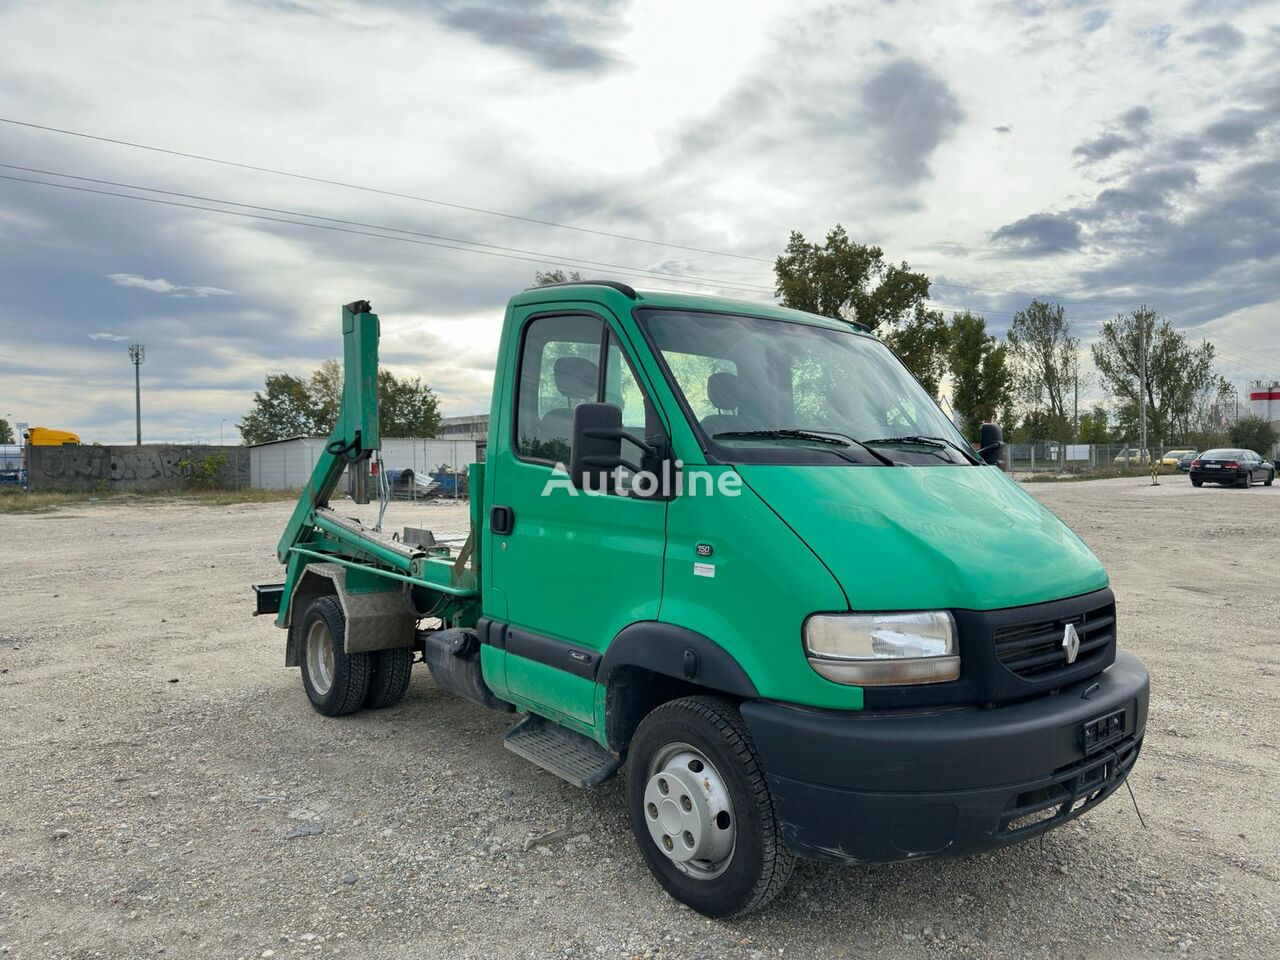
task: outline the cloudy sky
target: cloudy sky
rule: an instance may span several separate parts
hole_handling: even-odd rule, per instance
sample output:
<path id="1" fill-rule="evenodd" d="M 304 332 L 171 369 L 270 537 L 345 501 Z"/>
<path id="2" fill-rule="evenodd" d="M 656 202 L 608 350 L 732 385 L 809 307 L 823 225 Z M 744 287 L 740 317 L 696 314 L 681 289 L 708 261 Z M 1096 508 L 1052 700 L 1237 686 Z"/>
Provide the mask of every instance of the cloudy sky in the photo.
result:
<path id="1" fill-rule="evenodd" d="M 419 374 L 438 391 L 446 414 L 486 410 L 503 303 L 541 268 L 594 260 L 583 272 L 646 285 L 769 299 L 772 262 L 793 228 L 818 238 L 834 224 L 931 274 L 939 306 L 982 310 L 997 331 L 1034 295 L 1060 298 L 1086 341 L 1115 312 L 1145 301 L 1219 346 L 1223 373 L 1239 382 L 1280 372 L 1280 3 L 1242 0 L 917 2 L 458 0 L 256 0 L 162 3 L 0 1 L 0 164 L 0 217 L 0 417 L 77 430 L 89 441 L 132 437 L 131 337 L 144 341 L 144 438 L 216 440 L 225 417 L 227 439 L 268 371 L 305 372 L 339 351 L 338 305 L 367 297 L 383 319 L 383 359 L 398 373 Z M 308 176 L 304 179 L 176 155 L 183 153 Z M 28 125 L 161 148 L 165 153 Z"/>

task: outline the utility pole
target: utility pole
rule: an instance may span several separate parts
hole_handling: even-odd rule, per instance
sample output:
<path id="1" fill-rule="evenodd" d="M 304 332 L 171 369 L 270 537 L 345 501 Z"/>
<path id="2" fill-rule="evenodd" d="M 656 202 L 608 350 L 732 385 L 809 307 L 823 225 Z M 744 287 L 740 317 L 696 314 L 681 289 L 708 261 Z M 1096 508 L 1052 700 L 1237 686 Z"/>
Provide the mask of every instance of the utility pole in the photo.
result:
<path id="1" fill-rule="evenodd" d="M 1073 383 L 1074 387 L 1073 408 L 1073 441 L 1078 441 L 1079 437 L 1079 419 L 1078 410 L 1079 390 L 1078 357 L 1073 358 Z"/>
<path id="2" fill-rule="evenodd" d="M 1139 461 L 1147 453 L 1147 413 L 1146 409 L 1147 401 L 1147 354 L 1145 321 L 1139 317 L 1140 363 L 1140 407 L 1139 412 L 1140 434 Z"/>
<path id="3" fill-rule="evenodd" d="M 128 349 L 130 358 L 135 368 L 135 398 L 136 420 L 136 444 L 140 447 L 142 442 L 141 433 L 140 375 L 140 367 L 145 359 L 145 347 L 140 343 L 132 343 Z"/>

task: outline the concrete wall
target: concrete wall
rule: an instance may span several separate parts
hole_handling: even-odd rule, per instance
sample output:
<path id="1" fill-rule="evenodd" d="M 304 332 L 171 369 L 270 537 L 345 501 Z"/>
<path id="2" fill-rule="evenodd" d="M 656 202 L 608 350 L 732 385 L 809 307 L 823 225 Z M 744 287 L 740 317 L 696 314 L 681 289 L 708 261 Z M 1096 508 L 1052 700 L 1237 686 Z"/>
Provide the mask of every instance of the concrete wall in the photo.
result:
<path id="1" fill-rule="evenodd" d="M 218 476 L 218 486 L 235 489 L 249 486 L 249 456 L 247 448 L 231 446 L 179 445 L 104 446 L 90 445 L 29 447 L 29 486 L 32 491 L 62 490 L 77 491 L 103 490 L 112 492 L 192 489 L 191 468 L 179 466 L 184 460 L 197 464 L 209 457 L 225 454 L 227 463 Z"/>

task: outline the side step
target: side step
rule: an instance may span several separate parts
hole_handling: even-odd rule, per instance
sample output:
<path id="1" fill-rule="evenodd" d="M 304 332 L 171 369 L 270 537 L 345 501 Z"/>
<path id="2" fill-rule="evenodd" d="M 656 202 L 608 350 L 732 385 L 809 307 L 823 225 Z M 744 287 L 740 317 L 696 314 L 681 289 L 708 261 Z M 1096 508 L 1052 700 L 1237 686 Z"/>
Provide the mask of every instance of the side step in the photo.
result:
<path id="1" fill-rule="evenodd" d="M 536 715 L 528 714 L 508 731 L 504 738 L 504 745 L 507 749 L 579 788 L 593 788 L 616 772 L 621 765 L 621 760 L 587 737 Z"/>

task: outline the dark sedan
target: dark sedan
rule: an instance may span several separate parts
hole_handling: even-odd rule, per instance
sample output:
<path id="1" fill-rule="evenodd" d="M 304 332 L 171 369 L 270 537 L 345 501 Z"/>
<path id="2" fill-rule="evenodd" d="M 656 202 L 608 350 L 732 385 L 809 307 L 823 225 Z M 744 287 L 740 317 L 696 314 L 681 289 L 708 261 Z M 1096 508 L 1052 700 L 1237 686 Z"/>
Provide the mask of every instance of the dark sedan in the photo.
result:
<path id="1" fill-rule="evenodd" d="M 1199 487 L 1205 482 L 1245 487 L 1259 481 L 1268 486 L 1272 485 L 1276 472 L 1276 466 L 1251 450 L 1225 448 L 1206 451 L 1198 455 L 1190 464 L 1190 478 L 1193 486 Z"/>
<path id="2" fill-rule="evenodd" d="M 1200 454 L 1197 453 L 1187 453 L 1178 458 L 1176 465 L 1176 469 L 1180 472 L 1189 473 L 1192 464 Z"/>

